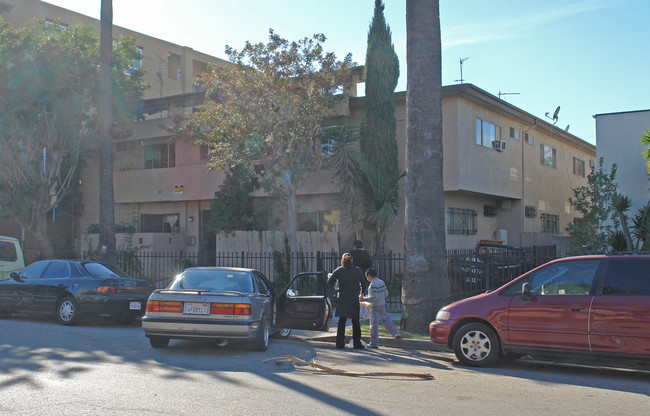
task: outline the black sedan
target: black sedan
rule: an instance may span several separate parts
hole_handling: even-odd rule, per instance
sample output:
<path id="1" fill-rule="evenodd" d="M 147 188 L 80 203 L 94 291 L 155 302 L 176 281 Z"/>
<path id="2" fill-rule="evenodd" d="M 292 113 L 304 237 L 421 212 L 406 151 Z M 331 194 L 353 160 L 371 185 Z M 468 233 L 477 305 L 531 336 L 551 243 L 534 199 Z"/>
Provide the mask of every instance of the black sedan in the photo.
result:
<path id="1" fill-rule="evenodd" d="M 32 313 L 55 314 L 61 324 L 70 325 L 77 323 L 81 316 L 90 315 L 113 318 L 121 322 L 128 322 L 144 314 L 147 298 L 154 289 L 153 284 L 145 280 L 131 278 L 112 265 L 95 261 L 73 260 L 44 260 L 32 263 L 19 273 L 12 273 L 10 279 L 0 281 L 0 313 Z"/>

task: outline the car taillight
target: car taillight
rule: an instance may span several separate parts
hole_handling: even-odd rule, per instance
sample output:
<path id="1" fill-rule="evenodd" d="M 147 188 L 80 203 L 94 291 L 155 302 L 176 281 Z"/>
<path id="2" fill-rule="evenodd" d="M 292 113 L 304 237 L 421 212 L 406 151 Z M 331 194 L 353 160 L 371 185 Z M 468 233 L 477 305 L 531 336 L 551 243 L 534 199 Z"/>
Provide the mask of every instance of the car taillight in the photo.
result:
<path id="1" fill-rule="evenodd" d="M 183 303 L 179 301 L 159 301 L 151 300 L 147 302 L 146 312 L 163 312 L 182 313 L 183 307 Z"/>
<path id="2" fill-rule="evenodd" d="M 114 286 L 99 286 L 101 287 L 97 287 L 96 291 L 99 293 L 118 293 L 118 287 Z"/>
<path id="3" fill-rule="evenodd" d="M 211 303 L 211 314 L 232 315 L 252 315 L 252 310 L 250 304 L 242 304 L 220 303 Z"/>
<path id="4" fill-rule="evenodd" d="M 234 315 L 250 315 L 252 314 L 251 305 L 249 304 L 235 304 L 234 307 Z"/>
<path id="5" fill-rule="evenodd" d="M 221 303 L 212 303 L 211 306 L 211 314 L 233 314 L 233 309 L 234 305 L 233 304 Z"/>

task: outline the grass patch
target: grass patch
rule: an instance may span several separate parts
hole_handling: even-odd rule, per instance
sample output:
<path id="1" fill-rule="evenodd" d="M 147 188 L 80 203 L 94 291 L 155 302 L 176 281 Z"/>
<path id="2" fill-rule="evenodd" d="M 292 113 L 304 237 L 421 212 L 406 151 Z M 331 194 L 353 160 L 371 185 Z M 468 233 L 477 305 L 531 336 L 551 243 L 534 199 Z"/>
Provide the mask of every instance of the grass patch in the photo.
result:
<path id="1" fill-rule="evenodd" d="M 427 334 L 416 334 L 401 330 L 400 331 L 400 337 L 407 339 L 418 339 L 429 340 L 430 336 Z M 370 336 L 370 327 L 369 320 L 360 320 L 362 336 Z M 379 337 L 393 337 L 380 322 L 379 327 Z M 393 322 L 398 329 L 400 325 L 400 320 L 393 320 Z M 352 335 L 352 328 L 350 327 L 346 330 L 346 334 Z"/>

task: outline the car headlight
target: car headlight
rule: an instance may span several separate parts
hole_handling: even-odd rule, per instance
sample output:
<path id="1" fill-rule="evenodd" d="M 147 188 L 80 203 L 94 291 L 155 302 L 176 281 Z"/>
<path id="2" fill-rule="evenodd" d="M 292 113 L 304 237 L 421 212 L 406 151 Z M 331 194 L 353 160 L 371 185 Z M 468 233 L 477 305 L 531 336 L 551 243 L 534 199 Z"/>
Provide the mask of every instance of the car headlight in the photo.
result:
<path id="1" fill-rule="evenodd" d="M 440 321 L 448 320 L 450 317 L 450 312 L 445 310 L 439 310 L 436 316 L 436 320 L 442 320 Z"/>

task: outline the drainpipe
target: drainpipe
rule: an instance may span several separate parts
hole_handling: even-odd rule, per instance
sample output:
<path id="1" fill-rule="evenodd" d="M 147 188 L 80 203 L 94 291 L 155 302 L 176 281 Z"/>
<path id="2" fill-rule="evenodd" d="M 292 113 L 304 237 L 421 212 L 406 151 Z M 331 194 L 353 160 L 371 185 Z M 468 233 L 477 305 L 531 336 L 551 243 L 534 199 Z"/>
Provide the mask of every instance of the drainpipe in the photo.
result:
<path id="1" fill-rule="evenodd" d="M 525 153 L 524 149 L 527 144 L 526 141 L 526 135 L 537 126 L 537 121 L 534 117 L 533 123 L 522 135 L 521 139 L 522 145 L 522 158 L 521 162 L 522 182 L 522 204 L 520 210 L 521 225 L 520 238 L 520 246 L 523 246 L 523 235 L 525 231 L 525 187 L 526 189 L 525 180 Z"/>

